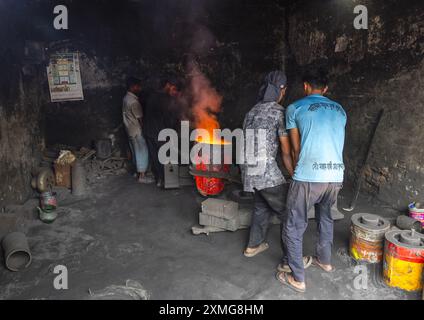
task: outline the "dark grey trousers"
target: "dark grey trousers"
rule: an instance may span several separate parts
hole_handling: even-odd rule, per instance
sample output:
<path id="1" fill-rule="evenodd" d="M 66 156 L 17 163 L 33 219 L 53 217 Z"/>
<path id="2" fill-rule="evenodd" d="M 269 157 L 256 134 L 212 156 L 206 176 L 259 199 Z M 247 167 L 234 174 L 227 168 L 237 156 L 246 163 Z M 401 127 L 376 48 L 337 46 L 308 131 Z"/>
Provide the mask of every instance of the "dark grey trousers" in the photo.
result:
<path id="1" fill-rule="evenodd" d="M 305 274 L 303 260 L 303 236 L 308 224 L 308 219 L 307 214 L 310 208 L 316 205 L 316 221 L 318 225 L 318 241 L 316 245 L 316 256 L 322 264 L 331 264 L 331 254 L 333 243 L 333 232 L 334 222 L 331 215 L 331 208 L 336 201 L 339 192 L 342 186 L 342 183 L 316 183 L 293 181 L 290 186 L 287 199 L 287 214 L 283 223 L 283 240 L 286 246 L 288 263 L 297 282 L 305 282 Z"/>
<path id="2" fill-rule="evenodd" d="M 249 242 L 248 247 L 253 248 L 258 246 L 262 243 L 266 241 L 266 238 L 269 227 L 271 216 L 276 215 L 282 221 L 284 220 L 284 216 L 286 212 L 286 200 L 289 184 L 285 184 L 272 188 L 268 188 L 261 190 L 255 190 L 254 197 L 254 208 L 251 225 Z M 285 252 L 285 248 L 283 240 L 280 232 L 280 242 L 283 253 L 283 262 L 287 263 Z"/>

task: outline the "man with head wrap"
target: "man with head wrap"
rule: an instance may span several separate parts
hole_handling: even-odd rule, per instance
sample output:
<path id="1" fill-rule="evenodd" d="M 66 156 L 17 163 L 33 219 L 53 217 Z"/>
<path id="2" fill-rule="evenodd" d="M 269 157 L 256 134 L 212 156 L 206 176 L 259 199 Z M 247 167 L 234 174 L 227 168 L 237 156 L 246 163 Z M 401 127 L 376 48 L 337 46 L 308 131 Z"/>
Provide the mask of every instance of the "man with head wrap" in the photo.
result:
<path id="1" fill-rule="evenodd" d="M 273 71 L 267 75 L 259 93 L 258 102 L 248 113 L 245 118 L 243 127 L 246 141 L 247 157 L 245 164 L 242 168 L 242 178 L 245 192 L 254 192 L 254 208 L 248 245 L 244 252 L 245 257 L 253 257 L 269 248 L 266 238 L 271 216 L 275 214 L 282 220 L 284 214 L 288 185 L 277 163 L 277 151 L 281 148 L 282 161 L 290 176 L 293 176 L 293 162 L 288 134 L 285 125 L 285 109 L 279 104 L 283 101 L 287 87 L 287 78 L 283 71 Z M 281 247 L 283 252 L 282 262 L 277 267 L 279 271 L 290 271 L 287 261 L 285 246 L 280 234 Z M 304 258 L 305 267 L 309 266 L 312 260 L 309 256 Z M 254 153 L 248 150 L 249 145 L 254 146 Z M 249 134 L 253 129 L 254 135 Z"/>
<path id="2" fill-rule="evenodd" d="M 281 146 L 283 162 L 290 175 L 294 174 L 293 169 L 289 139 L 285 127 L 284 108 L 279 104 L 285 96 L 287 79 L 284 73 L 280 71 L 273 71 L 267 75 L 259 93 L 258 102 L 245 116 L 243 128 L 246 141 L 246 150 L 249 146 L 254 146 L 254 151 L 246 152 L 246 160 L 242 168 L 242 178 L 245 192 L 254 192 L 254 211 L 252 217 L 249 242 L 244 252 L 245 257 L 252 257 L 266 250 L 268 246 L 266 239 L 269 223 L 272 214 L 282 215 L 284 211 L 284 190 L 286 181 L 277 163 L 277 153 Z M 254 132 L 253 136 L 247 132 Z"/>

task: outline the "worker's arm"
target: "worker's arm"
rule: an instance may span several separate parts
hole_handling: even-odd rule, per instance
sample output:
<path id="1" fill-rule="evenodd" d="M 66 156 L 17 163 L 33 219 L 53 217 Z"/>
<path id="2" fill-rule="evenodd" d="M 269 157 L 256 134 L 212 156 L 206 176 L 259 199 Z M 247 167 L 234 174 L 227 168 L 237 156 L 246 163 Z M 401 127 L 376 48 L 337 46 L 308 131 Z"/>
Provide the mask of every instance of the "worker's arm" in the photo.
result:
<path id="1" fill-rule="evenodd" d="M 283 163 L 287 170 L 291 178 L 293 176 L 294 172 L 293 160 L 291 152 L 291 148 L 290 143 L 289 136 L 285 135 L 279 137 L 282 153 L 282 157 Z"/>
<path id="2" fill-rule="evenodd" d="M 292 154 L 293 158 L 293 165 L 295 169 L 296 167 L 299 159 L 300 151 L 300 134 L 298 128 L 294 128 L 289 130 L 289 133 L 292 150 L 293 150 Z"/>
<path id="3" fill-rule="evenodd" d="M 134 115 L 137 119 L 139 123 L 141 128 L 143 128 L 143 111 L 140 103 L 138 102 L 134 102 L 131 106 L 132 111 Z"/>

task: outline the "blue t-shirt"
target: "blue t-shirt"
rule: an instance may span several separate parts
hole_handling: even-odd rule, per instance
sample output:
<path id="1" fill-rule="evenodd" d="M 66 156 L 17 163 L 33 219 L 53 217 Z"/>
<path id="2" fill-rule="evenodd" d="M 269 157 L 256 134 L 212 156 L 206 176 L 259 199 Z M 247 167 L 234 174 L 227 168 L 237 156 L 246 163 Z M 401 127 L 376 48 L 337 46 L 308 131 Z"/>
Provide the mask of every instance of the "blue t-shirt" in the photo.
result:
<path id="1" fill-rule="evenodd" d="M 297 181 L 308 182 L 343 182 L 344 174 L 343 152 L 345 136 L 345 128 L 347 120 L 347 116 L 341 105 L 321 95 L 310 95 L 294 103 L 287 108 L 286 117 L 286 124 L 287 130 L 298 128 L 301 136 L 301 148 L 298 162 L 293 179 Z"/>

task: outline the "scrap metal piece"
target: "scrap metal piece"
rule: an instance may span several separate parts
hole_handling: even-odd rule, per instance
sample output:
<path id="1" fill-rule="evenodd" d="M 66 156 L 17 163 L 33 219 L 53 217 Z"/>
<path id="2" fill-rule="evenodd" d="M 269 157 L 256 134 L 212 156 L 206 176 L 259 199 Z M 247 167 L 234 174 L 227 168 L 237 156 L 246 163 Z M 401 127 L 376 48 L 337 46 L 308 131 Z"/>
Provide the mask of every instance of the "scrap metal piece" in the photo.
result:
<path id="1" fill-rule="evenodd" d="M 209 233 L 224 232 L 228 230 L 212 226 L 202 226 L 198 225 L 200 226 L 193 226 L 192 228 L 192 232 L 194 235 L 198 235 L 203 234 L 209 235 Z"/>

